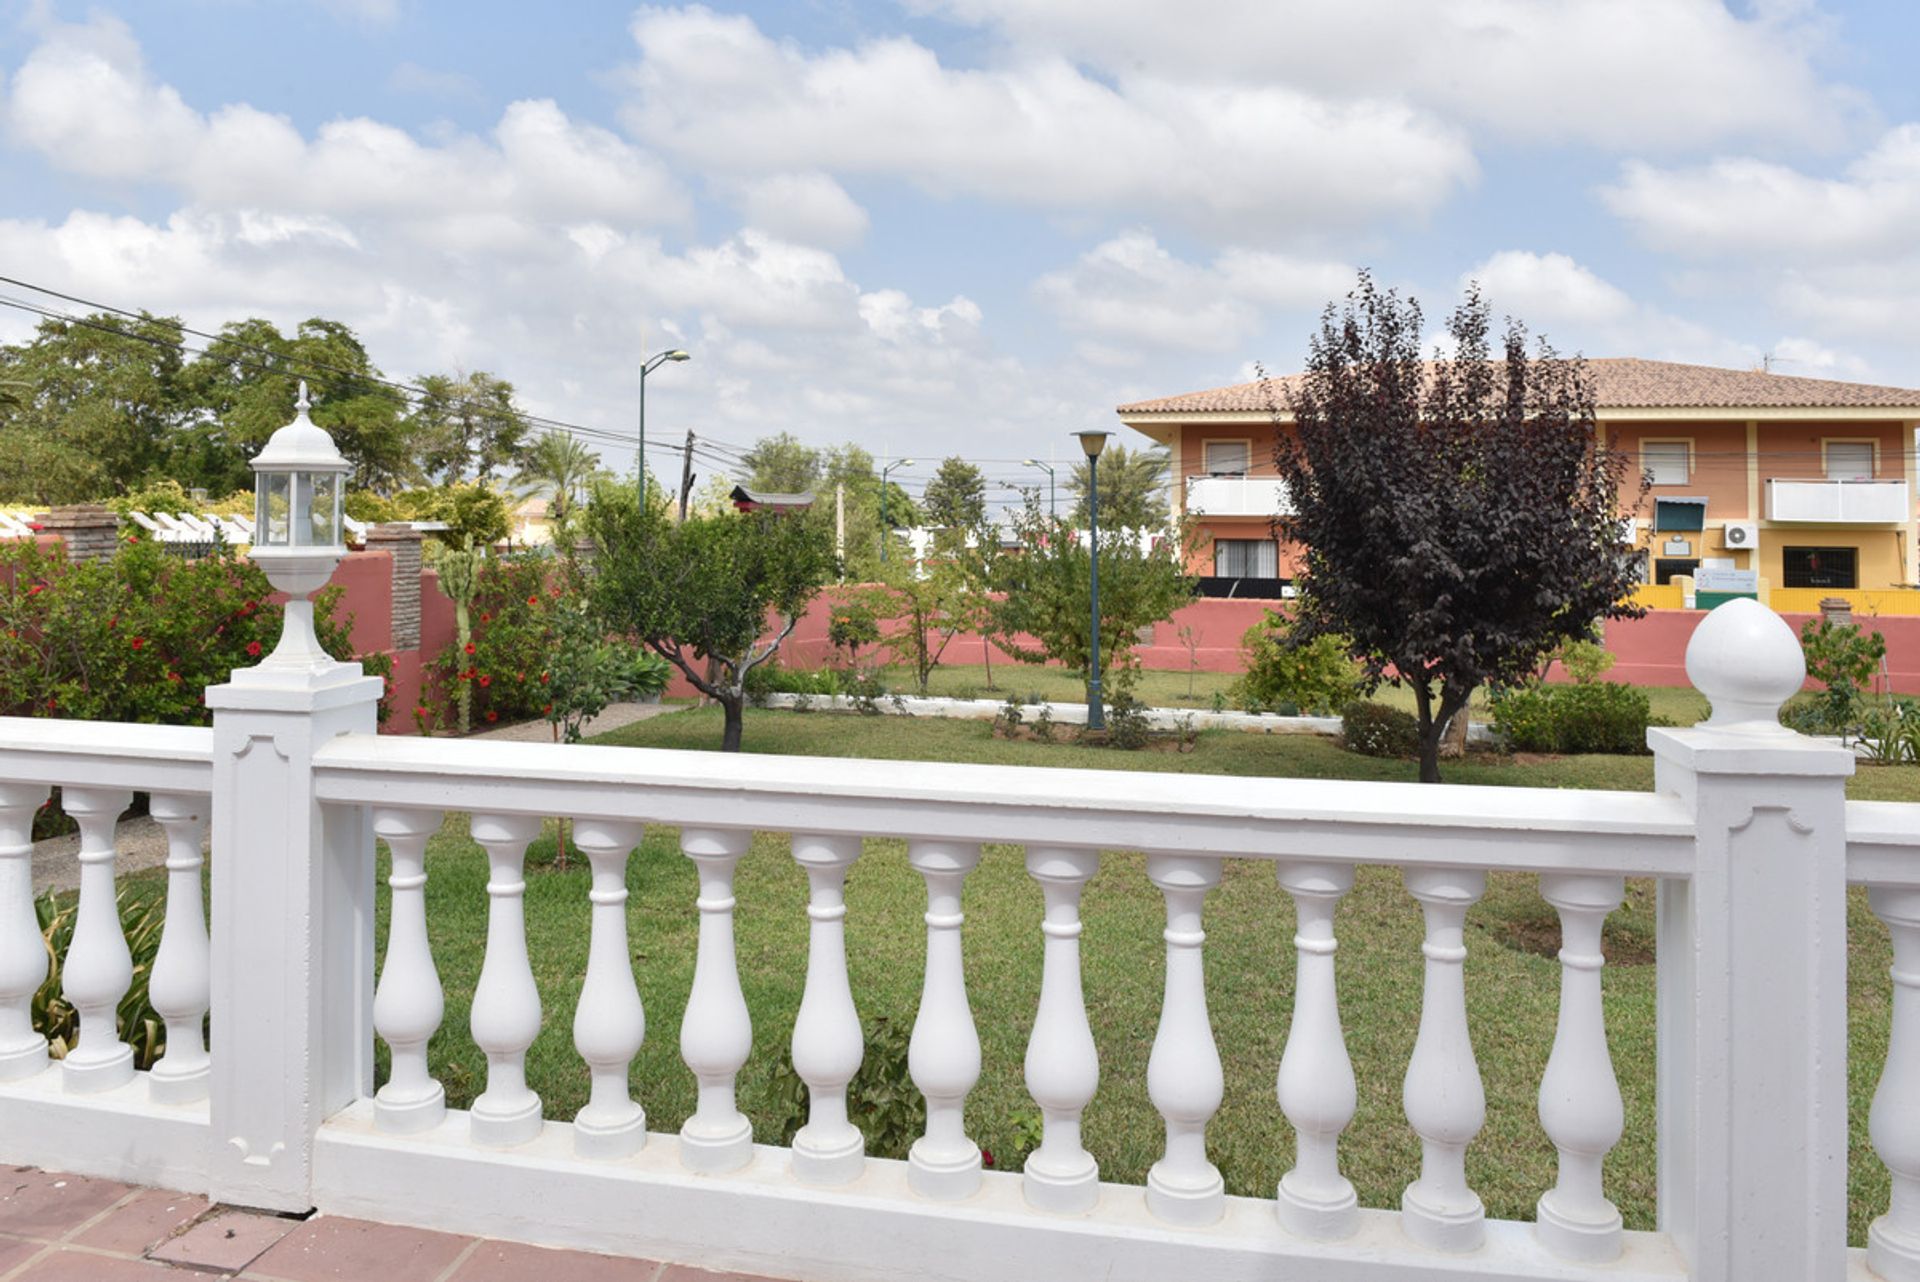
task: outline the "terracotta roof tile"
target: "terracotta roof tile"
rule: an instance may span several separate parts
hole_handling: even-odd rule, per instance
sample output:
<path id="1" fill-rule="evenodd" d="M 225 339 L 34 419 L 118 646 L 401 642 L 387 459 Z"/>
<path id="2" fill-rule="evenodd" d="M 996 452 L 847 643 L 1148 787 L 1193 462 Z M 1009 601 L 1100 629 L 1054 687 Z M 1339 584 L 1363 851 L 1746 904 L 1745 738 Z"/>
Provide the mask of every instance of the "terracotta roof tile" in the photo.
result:
<path id="1" fill-rule="evenodd" d="M 1597 400 L 1602 413 L 1609 409 L 1687 408 L 1914 408 L 1920 416 L 1920 390 L 1631 358 L 1589 359 Z M 1288 390 L 1304 377 L 1297 374 L 1271 378 L 1270 385 L 1254 382 L 1118 406 L 1119 414 L 1177 414 L 1215 412 L 1264 412 L 1276 403 L 1284 405 Z"/>

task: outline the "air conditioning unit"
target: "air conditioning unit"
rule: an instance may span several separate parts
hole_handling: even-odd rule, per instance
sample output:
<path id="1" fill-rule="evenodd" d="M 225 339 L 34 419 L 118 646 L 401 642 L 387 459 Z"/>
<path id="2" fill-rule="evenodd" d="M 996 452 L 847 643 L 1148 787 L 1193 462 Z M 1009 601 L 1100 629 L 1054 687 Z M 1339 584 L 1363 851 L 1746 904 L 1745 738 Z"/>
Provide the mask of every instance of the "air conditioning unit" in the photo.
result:
<path id="1" fill-rule="evenodd" d="M 1723 529 L 1722 546 L 1728 549 L 1752 549 L 1758 546 L 1758 527 L 1756 522 L 1728 522 Z"/>

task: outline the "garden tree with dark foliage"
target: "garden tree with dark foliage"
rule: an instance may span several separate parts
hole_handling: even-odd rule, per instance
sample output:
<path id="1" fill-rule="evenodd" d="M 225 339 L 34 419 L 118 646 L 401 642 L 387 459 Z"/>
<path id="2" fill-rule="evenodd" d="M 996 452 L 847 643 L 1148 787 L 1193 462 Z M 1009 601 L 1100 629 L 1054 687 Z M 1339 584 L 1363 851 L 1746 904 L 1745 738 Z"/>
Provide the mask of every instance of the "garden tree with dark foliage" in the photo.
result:
<path id="1" fill-rule="evenodd" d="M 1114 442 L 1102 454 L 1099 467 L 1100 525 L 1114 530 L 1163 529 L 1169 524 L 1170 514 L 1166 487 L 1169 467 L 1169 454 L 1162 448 L 1129 451 L 1125 446 Z M 1066 486 L 1074 502 L 1072 519 L 1079 528 L 1089 527 L 1088 501 L 1089 466 L 1084 457 L 1074 465 Z"/>
<path id="2" fill-rule="evenodd" d="M 991 608 L 992 630 L 1008 653 L 1025 664 L 1058 663 L 1086 679 L 1090 668 L 1091 644 L 1090 558 L 1087 540 L 1066 521 L 1046 514 L 1035 490 L 1013 523 L 1022 548 L 1001 558 L 1000 595 Z M 1194 597 L 1197 586 L 1184 572 L 1188 540 L 1184 535 L 1155 540 L 1147 551 L 1131 533 L 1109 531 L 1103 519 L 1100 535 L 1100 584 L 1102 671 L 1112 676 L 1115 691 L 1127 688 L 1137 662 L 1132 652 L 1141 628 L 1165 620 Z M 1032 636 L 1032 646 L 1016 640 L 1021 635 Z"/>
<path id="3" fill-rule="evenodd" d="M 1454 354 L 1425 363 L 1420 359 L 1421 309 L 1363 275 L 1343 307 L 1327 307 L 1303 376 L 1285 394 L 1295 430 L 1276 425 L 1275 461 L 1293 503 L 1275 530 L 1304 549 L 1298 636 L 1344 633 L 1370 680 L 1410 684 L 1418 712 L 1421 781 L 1438 782 L 1438 752 L 1443 728 L 1482 684 L 1523 682 L 1548 650 L 1587 633 L 1596 619 L 1637 617 L 1640 611 L 1624 603 L 1636 576 L 1615 545 L 1628 460 L 1597 434 L 1592 383 L 1583 360 L 1561 358 L 1543 340 L 1529 357 L 1525 328 L 1509 320 L 1498 359 L 1491 350 L 1489 308 L 1475 286 L 1446 322 Z"/>
<path id="4" fill-rule="evenodd" d="M 586 514 L 587 528 L 597 547 L 596 575 L 591 589 L 593 603 L 612 631 L 626 634 L 675 665 L 699 691 L 722 704 L 725 716 L 722 750 L 739 751 L 748 672 L 772 657 L 793 630 L 808 603 L 835 571 L 829 537 L 817 523 L 774 512 L 729 513 L 672 522 L 661 504 L 642 507 L 630 495 L 603 487 Z"/>
<path id="5" fill-rule="evenodd" d="M 927 524 L 940 529 L 965 529 L 980 525 L 986 518 L 986 480 L 980 469 L 956 456 L 945 459 L 926 487 L 921 501 L 921 510 Z"/>

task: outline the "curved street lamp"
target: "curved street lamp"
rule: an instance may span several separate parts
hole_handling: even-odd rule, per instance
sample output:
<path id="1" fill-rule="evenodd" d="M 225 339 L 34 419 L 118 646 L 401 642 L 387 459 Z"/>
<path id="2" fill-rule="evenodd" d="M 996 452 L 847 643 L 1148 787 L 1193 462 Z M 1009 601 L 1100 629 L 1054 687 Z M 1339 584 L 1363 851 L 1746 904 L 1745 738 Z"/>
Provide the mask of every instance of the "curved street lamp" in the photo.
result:
<path id="1" fill-rule="evenodd" d="M 1104 730 L 1104 712 L 1101 691 L 1100 619 L 1098 581 L 1097 460 L 1112 432 L 1094 429 L 1075 433 L 1089 462 L 1089 484 L 1088 488 L 1091 616 L 1091 635 L 1087 725 L 1090 730 Z"/>
<path id="2" fill-rule="evenodd" d="M 645 393 L 647 376 L 665 362 L 684 362 L 690 359 L 690 355 L 682 349 L 670 349 L 656 354 L 644 362 L 640 371 L 639 408 L 638 421 L 637 491 L 641 508 L 644 512 L 646 499 L 645 485 L 647 472 L 644 454 L 645 442 Z"/>
<path id="3" fill-rule="evenodd" d="M 880 558 L 884 563 L 888 558 L 889 530 L 886 517 L 888 476 L 896 469 L 914 465 L 914 460 L 909 458 L 898 460 L 883 467 L 881 473 L 880 516 L 880 537 L 881 541 Z"/>
<path id="4" fill-rule="evenodd" d="M 1049 478 L 1049 513 L 1051 517 L 1057 517 L 1057 502 L 1054 467 L 1047 463 L 1043 463 L 1033 458 L 1023 459 L 1023 465 L 1044 470 Z"/>

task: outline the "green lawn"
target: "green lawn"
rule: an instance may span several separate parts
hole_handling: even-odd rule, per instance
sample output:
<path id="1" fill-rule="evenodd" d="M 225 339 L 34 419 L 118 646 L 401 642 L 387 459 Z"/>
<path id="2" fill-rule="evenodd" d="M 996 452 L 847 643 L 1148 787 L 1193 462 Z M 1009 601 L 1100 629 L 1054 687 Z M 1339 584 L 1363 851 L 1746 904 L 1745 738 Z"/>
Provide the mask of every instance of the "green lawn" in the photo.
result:
<path id="1" fill-rule="evenodd" d="M 1469 1152 L 1469 1176 L 1494 1216 L 1525 1219 L 1554 1177 L 1554 1155 L 1537 1122 L 1534 1099 L 1555 1029 L 1558 974 L 1552 916 L 1528 876 L 1498 875 L 1469 918 L 1469 1014 L 1487 1093 L 1488 1124 Z M 1268 1197 L 1291 1159 L 1292 1137 L 1273 1095 L 1293 988 L 1292 909 L 1265 862 L 1230 860 L 1206 910 L 1208 1001 L 1226 1072 L 1226 1102 L 1210 1128 L 1210 1148 L 1233 1193 Z M 1399 1108 L 1400 1086 L 1417 1025 L 1422 968 L 1420 916 L 1394 869 L 1364 868 L 1339 913 L 1341 1012 L 1360 1087 L 1359 1112 L 1343 1143 L 1343 1164 L 1367 1206 L 1393 1207 L 1417 1167 L 1420 1149 Z M 987 723 L 749 710 L 744 738 L 748 751 L 1280 776 L 1412 779 L 1412 764 L 1352 757 L 1319 737 L 1207 732 L 1191 753 L 1117 751 L 994 739 Z M 1109 852 L 1085 893 L 1085 988 L 1101 1060 L 1101 1090 L 1086 1114 L 1085 1140 L 1108 1179 L 1140 1183 L 1161 1148 L 1161 1123 L 1146 1097 L 1145 1072 L 1160 1000 L 1162 904 L 1137 853 Z M 982 1079 L 967 1103 L 970 1132 L 1011 1166 L 1018 1115 L 1031 1110 L 1020 1071 L 1039 986 L 1041 897 L 1015 847 L 990 846 L 966 885 L 967 984 L 984 1051 Z M 650 829 L 629 870 L 631 947 L 650 1032 L 631 1079 L 654 1130 L 676 1130 L 693 1109 L 695 1087 L 676 1050 L 697 940 L 696 876 L 670 829 Z M 763 1142 L 778 1142 L 783 1116 L 771 1074 L 785 1053 L 806 975 L 806 883 L 780 834 L 760 834 L 738 871 L 736 926 L 740 975 L 754 1019 L 756 1047 L 739 1081 L 740 1102 Z M 1627 1134 L 1608 1161 L 1609 1190 L 1632 1228 L 1654 1226 L 1654 996 L 1652 884 L 1640 881 L 1608 926 L 1613 964 L 1605 974 L 1609 1035 L 1627 1107 Z M 547 1016 L 527 1068 L 550 1117 L 568 1118 L 587 1100 L 587 1073 L 571 1047 L 571 1016 L 586 965 L 589 878 L 581 864 L 555 872 L 551 835 L 531 851 L 526 907 L 529 942 Z M 485 939 L 487 863 L 456 814 L 429 848 L 428 919 L 448 1007 L 431 1059 L 455 1106 L 467 1106 L 484 1085 L 485 1061 L 466 1030 Z M 899 841 L 871 839 L 849 879 L 847 928 L 853 988 L 862 1015 L 910 1027 L 917 1005 L 923 954 L 925 892 Z M 1889 1005 L 1888 938 L 1856 895 L 1852 914 L 1853 1241 L 1886 1203 L 1886 1177 L 1865 1139 L 1865 1113 L 1885 1052 Z M 1447 767 L 1450 780 L 1490 784 L 1638 789 L 1652 785 L 1649 757 L 1588 757 L 1522 762 L 1487 757 Z M 718 711 L 698 708 L 623 727 L 602 742 L 711 750 L 720 738 Z M 1920 768 L 1861 769 L 1850 795 L 1920 801 Z"/>

